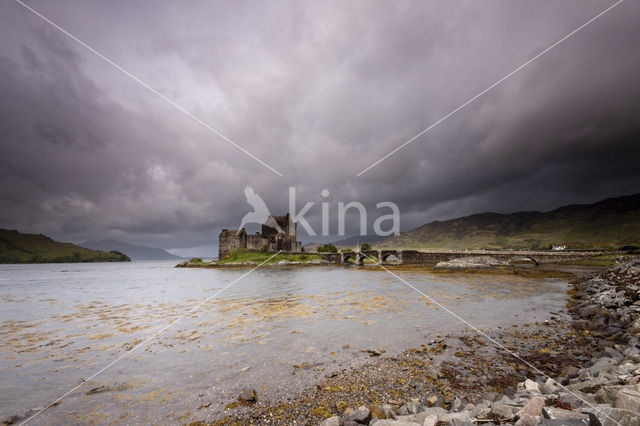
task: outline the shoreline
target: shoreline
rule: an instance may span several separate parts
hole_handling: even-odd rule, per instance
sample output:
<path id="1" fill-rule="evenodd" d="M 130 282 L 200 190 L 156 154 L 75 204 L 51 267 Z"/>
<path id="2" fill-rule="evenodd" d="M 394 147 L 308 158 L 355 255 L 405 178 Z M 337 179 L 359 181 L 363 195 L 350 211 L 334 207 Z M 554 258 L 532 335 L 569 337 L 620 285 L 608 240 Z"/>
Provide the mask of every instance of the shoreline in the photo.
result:
<path id="1" fill-rule="evenodd" d="M 407 426 L 445 424 L 515 424 L 519 425 L 554 424 L 615 425 L 616 421 L 625 425 L 640 425 L 640 343 L 640 257 L 622 259 L 616 266 L 573 281 L 566 314 L 556 313 L 549 322 L 487 332 L 491 337 L 549 376 L 541 376 L 504 350 L 499 349 L 472 330 L 459 335 L 435 336 L 391 358 L 373 347 L 370 351 L 371 362 L 333 374 L 290 401 L 264 401 L 240 398 L 230 402 L 214 422 L 194 424 L 323 424 L 329 426 L 368 424 Z"/>

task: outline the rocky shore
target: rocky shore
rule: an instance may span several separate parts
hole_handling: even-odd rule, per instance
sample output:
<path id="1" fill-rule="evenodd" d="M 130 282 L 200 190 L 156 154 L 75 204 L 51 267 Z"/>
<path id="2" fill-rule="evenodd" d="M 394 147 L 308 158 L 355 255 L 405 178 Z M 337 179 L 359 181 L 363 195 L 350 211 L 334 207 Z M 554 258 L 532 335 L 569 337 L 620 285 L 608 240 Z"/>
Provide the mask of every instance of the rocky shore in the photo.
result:
<path id="1" fill-rule="evenodd" d="M 591 336 L 600 350 L 593 354 L 592 359 L 580 367 L 566 365 L 561 375 L 554 378 L 542 376 L 520 382 L 515 388 L 501 394 L 486 391 L 473 401 L 458 397 L 448 402 L 437 398 L 425 399 L 415 398 L 400 405 L 385 404 L 375 407 L 362 406 L 344 412 L 342 416 L 332 416 L 321 423 L 325 426 L 375 424 L 379 426 L 404 426 L 448 424 L 459 426 L 463 425 L 512 423 L 520 426 L 547 425 L 640 425 L 640 258 L 621 258 L 617 264 L 600 274 L 575 284 L 569 306 L 574 319 L 573 326 L 584 336 Z"/>
<path id="2" fill-rule="evenodd" d="M 489 332 L 491 337 L 549 376 L 536 375 L 536 371 L 471 331 L 460 336 L 439 336 L 397 356 L 386 357 L 383 350 L 370 350 L 371 362 L 358 368 L 330 375 L 299 399 L 277 403 L 265 401 L 238 401 L 214 424 L 320 424 L 326 426 L 355 426 L 365 424 L 381 426 L 404 426 L 496 424 L 535 425 L 640 425 L 640 257 L 624 257 L 614 266 L 598 274 L 578 280 L 570 292 L 569 317 L 559 313 L 546 323 Z"/>

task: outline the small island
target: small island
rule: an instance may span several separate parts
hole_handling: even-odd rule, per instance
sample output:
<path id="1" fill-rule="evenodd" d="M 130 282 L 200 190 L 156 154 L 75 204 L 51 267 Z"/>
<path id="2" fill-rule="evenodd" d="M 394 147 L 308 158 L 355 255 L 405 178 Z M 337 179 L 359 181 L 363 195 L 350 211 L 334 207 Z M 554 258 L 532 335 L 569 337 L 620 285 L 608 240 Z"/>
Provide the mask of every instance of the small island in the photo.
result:
<path id="1" fill-rule="evenodd" d="M 307 264 L 312 265 L 329 264 L 330 262 L 318 254 L 308 254 L 303 252 L 302 245 L 297 239 L 297 224 L 293 222 L 289 213 L 279 216 L 269 216 L 264 224 L 262 224 L 261 231 L 254 234 L 247 234 L 245 228 L 234 230 L 223 229 L 219 237 L 218 261 L 205 262 L 200 258 L 194 258 L 180 263 L 175 267 L 221 267 L 263 265 L 296 265 Z"/>
<path id="2" fill-rule="evenodd" d="M 70 243 L 59 242 L 41 234 L 31 234 L 21 233 L 15 230 L 0 229 L 0 264 L 48 263 L 104 262 L 126 262 L 131 260 L 128 256 L 115 250 L 108 252 L 89 249 Z"/>
<path id="3" fill-rule="evenodd" d="M 238 249 L 227 254 L 223 259 L 210 262 L 206 262 L 199 258 L 193 258 L 179 263 L 175 267 L 231 267 L 235 266 L 272 265 L 276 265 L 280 266 L 287 265 L 315 265 L 330 264 L 331 262 L 324 260 L 322 256 L 318 254 L 306 253 L 281 253 L 277 254 L 269 251 L 252 251 L 245 249 Z"/>

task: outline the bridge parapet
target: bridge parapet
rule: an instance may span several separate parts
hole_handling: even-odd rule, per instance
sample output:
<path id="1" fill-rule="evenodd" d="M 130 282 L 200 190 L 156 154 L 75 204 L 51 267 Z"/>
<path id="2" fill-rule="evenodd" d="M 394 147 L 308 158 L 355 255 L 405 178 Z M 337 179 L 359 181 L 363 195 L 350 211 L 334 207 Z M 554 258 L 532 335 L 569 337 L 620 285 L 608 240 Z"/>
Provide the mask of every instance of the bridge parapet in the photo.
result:
<path id="1" fill-rule="evenodd" d="M 358 264 L 362 265 L 365 259 L 369 258 L 383 264 L 387 262 L 390 256 L 397 258 L 400 263 L 410 265 L 434 265 L 442 261 L 447 261 L 464 257 L 490 256 L 499 260 L 508 261 L 530 260 L 537 265 L 542 264 L 554 264 L 589 259 L 603 254 L 603 251 L 585 252 L 518 251 L 438 251 L 400 250 L 367 250 L 362 252 L 350 251 L 335 253 L 313 253 L 320 255 L 326 260 L 332 263 L 341 264 L 349 263 L 349 259 L 353 259 Z"/>

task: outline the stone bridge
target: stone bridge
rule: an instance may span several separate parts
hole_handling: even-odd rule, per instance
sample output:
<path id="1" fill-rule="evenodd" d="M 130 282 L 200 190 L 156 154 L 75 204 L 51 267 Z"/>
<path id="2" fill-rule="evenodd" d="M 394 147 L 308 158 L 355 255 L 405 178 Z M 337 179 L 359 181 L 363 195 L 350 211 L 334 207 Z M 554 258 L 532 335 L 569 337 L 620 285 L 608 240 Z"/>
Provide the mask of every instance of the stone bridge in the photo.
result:
<path id="1" fill-rule="evenodd" d="M 356 264 L 363 265 L 366 258 L 381 264 L 389 264 L 391 259 L 401 264 L 412 265 L 434 265 L 439 262 L 452 260 L 457 258 L 479 256 L 489 256 L 500 260 L 514 262 L 528 262 L 536 265 L 561 263 L 563 262 L 585 260 L 605 253 L 601 251 L 487 251 L 480 250 L 466 251 L 441 251 L 395 250 L 368 250 L 364 251 L 350 251 L 335 253 L 312 253 L 322 255 L 324 259 L 332 263 L 341 264 L 348 264 L 352 258 Z"/>

